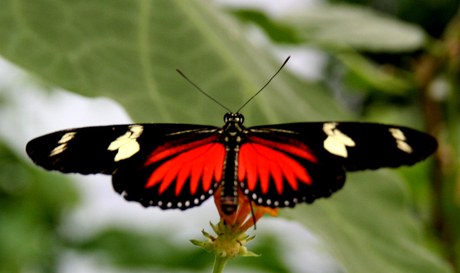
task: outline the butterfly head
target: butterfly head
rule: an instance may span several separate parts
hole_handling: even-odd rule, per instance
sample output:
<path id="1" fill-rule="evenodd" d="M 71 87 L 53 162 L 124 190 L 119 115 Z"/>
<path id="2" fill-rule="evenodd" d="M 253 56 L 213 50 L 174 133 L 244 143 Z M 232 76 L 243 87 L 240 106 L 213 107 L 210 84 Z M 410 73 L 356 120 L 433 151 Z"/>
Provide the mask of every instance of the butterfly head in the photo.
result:
<path id="1" fill-rule="evenodd" d="M 242 114 L 238 113 L 233 113 L 229 112 L 224 115 L 224 122 L 227 123 L 237 123 L 242 124 L 244 122 L 244 118 Z"/>

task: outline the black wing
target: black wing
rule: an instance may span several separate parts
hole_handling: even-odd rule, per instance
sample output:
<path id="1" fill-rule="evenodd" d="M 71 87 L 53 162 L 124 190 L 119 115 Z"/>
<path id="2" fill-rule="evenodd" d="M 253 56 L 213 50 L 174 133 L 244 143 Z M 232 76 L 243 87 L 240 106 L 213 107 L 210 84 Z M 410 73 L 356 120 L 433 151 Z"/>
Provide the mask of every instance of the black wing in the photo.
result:
<path id="1" fill-rule="evenodd" d="M 95 173 L 112 174 L 113 188 L 128 200 L 138 201 L 145 206 L 159 206 L 164 209 L 173 208 L 179 208 L 184 209 L 199 205 L 212 194 L 220 182 L 220 178 L 216 169 L 210 170 L 200 161 L 193 167 L 199 171 L 192 171 L 185 162 L 192 156 L 199 159 L 211 158 L 216 165 L 219 161 L 222 168 L 225 151 L 222 144 L 215 142 L 219 135 L 218 128 L 209 126 L 178 124 L 135 124 L 131 125 L 119 125 L 78 128 L 56 132 L 33 139 L 27 144 L 26 151 L 34 163 L 48 170 L 56 170 L 66 173 L 72 173 L 91 174 Z M 169 161 L 179 163 L 180 168 L 168 168 Z M 168 169 L 168 177 L 161 173 Z"/>
<path id="2" fill-rule="evenodd" d="M 260 205 L 274 207 L 291 207 L 300 202 L 310 203 L 321 197 L 327 197 L 342 187 L 345 181 L 345 171 L 352 171 L 385 167 L 397 167 L 403 165 L 411 165 L 426 158 L 436 150 L 437 143 L 434 138 L 424 133 L 411 129 L 397 126 L 367 123 L 343 123 L 330 122 L 326 123 L 299 123 L 252 127 L 247 130 L 247 140 L 240 148 L 239 174 L 240 186 L 245 194 L 252 200 Z"/>

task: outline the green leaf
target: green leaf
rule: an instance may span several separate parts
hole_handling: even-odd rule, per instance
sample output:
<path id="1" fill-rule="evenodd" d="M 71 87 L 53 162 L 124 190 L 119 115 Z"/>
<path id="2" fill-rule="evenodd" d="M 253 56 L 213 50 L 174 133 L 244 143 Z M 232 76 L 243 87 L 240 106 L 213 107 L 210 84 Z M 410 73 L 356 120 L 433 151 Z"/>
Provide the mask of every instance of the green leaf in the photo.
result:
<path id="1" fill-rule="evenodd" d="M 120 103 L 135 121 L 180 122 L 222 124 L 223 109 L 198 92 L 174 71 L 179 68 L 205 90 L 234 111 L 266 83 L 282 62 L 271 59 L 263 49 L 256 48 L 244 34 L 239 24 L 208 1 L 142 1 L 138 0 L 106 1 L 6 0 L 0 2 L 0 53 L 6 58 L 56 85 L 89 97 L 106 96 Z M 348 272 L 409 272 L 412 268 L 427 269 L 422 272 L 449 272 L 448 266 L 426 250 L 420 238 L 421 223 L 414 221 L 405 207 L 401 193 L 402 182 L 383 172 L 365 174 L 349 181 L 344 190 L 328 200 L 323 200 L 311 206 L 304 205 L 284 213 L 312 228 L 323 238 L 330 250 Z M 307 83 L 295 77 L 286 69 L 271 83 L 269 87 L 243 110 L 248 125 L 265 123 L 336 119 L 349 119 L 330 97 L 325 84 Z M 102 242 L 118 245 L 117 240 L 123 239 L 123 244 L 129 244 L 129 239 L 109 234 Z M 144 263 L 146 258 L 126 257 L 123 264 Z"/>
<path id="2" fill-rule="evenodd" d="M 357 50 L 371 52 L 390 52 L 394 53 L 405 52 L 410 52 L 419 49 L 425 45 L 427 39 L 427 35 L 421 27 L 379 13 L 364 6 L 340 4 L 342 5 L 319 5 L 304 10 L 300 10 L 295 13 L 285 17 L 280 22 L 297 30 L 297 35 L 310 44 L 334 51 L 347 50 L 350 48 Z"/>
<path id="3" fill-rule="evenodd" d="M 423 247 L 422 227 L 415 222 L 409 208 L 406 188 L 402 186 L 401 179 L 391 172 L 385 171 L 349 173 L 344 189 L 329 199 L 315 201 L 314 206 L 302 206 L 294 210 L 285 210 L 281 212 L 282 216 L 294 219 L 309 227 L 324 239 L 333 256 L 337 258 L 349 272 L 451 272 L 451 268 Z"/>
<path id="4" fill-rule="evenodd" d="M 348 52 L 338 52 L 333 54 L 339 61 L 349 69 L 353 76 L 353 84 L 357 86 L 357 83 L 364 83 L 368 88 L 393 95 L 402 95 L 415 88 L 415 84 L 408 79 L 402 77 L 395 72 L 400 72 L 395 67 L 395 71 L 386 71 L 375 64 L 368 59 L 356 52 L 350 51 Z"/>
<path id="5" fill-rule="evenodd" d="M 0 54 L 12 61 L 61 87 L 86 96 L 106 96 L 122 104 L 136 122 L 197 122 L 221 124 L 223 118 L 209 113 L 223 113 L 222 109 L 198 92 L 187 82 L 178 75 L 175 69 L 179 68 L 202 88 L 234 111 L 266 83 L 281 63 L 272 61 L 265 53 L 255 49 L 241 32 L 238 24 L 206 1 L 139 1 L 135 0 L 113 1 L 74 1 L 29 0 L 24 2 L 10 1 L 0 1 Z M 316 85 L 303 83 L 288 77 L 285 70 L 264 92 L 245 109 L 246 117 L 254 122 L 280 121 L 296 115 L 314 116 L 319 103 L 308 105 L 306 101 L 310 95 L 313 102 L 323 97 L 324 89 Z M 298 101 L 293 113 L 285 114 L 283 109 L 292 100 Z M 292 79 L 303 88 L 301 92 L 293 87 Z M 336 113 L 335 107 L 330 106 L 331 114 Z"/>

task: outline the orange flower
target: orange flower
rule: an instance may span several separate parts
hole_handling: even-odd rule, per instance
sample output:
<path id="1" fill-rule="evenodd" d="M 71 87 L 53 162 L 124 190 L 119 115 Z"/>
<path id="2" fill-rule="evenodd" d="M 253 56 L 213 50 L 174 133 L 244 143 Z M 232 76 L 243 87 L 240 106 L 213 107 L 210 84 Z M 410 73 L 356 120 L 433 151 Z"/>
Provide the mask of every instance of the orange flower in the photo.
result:
<path id="1" fill-rule="evenodd" d="M 254 203 L 247 198 L 241 191 L 238 187 L 238 207 L 236 212 L 230 215 L 225 214 L 221 209 L 221 190 L 222 189 L 218 188 L 214 195 L 214 200 L 220 216 L 221 220 L 226 224 L 239 230 L 245 231 L 251 227 L 266 213 L 277 217 L 279 209 L 278 208 L 274 208 L 259 206 Z"/>

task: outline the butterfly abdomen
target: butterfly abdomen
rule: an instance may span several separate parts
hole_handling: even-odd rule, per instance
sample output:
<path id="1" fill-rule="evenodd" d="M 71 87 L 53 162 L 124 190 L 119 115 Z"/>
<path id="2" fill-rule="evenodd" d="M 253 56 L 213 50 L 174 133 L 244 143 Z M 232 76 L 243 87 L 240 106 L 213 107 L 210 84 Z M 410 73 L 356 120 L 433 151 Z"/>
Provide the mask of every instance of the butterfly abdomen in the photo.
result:
<path id="1" fill-rule="evenodd" d="M 238 158 L 239 150 L 238 146 L 232 146 L 234 147 L 228 146 L 226 148 L 226 157 L 224 161 L 223 172 L 221 183 L 221 209 L 225 214 L 229 215 L 236 211 L 237 207 L 238 199 L 238 183 L 237 179 L 238 167 Z"/>

